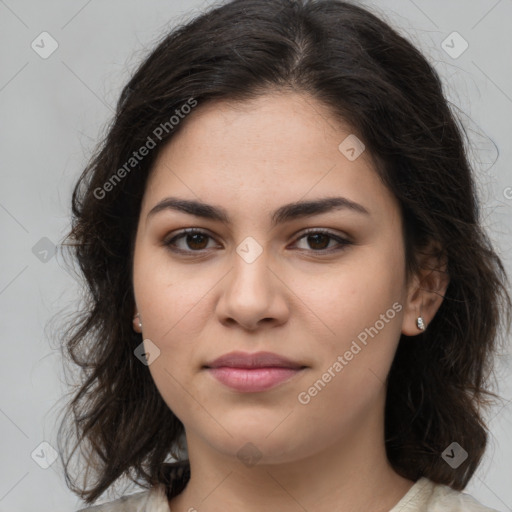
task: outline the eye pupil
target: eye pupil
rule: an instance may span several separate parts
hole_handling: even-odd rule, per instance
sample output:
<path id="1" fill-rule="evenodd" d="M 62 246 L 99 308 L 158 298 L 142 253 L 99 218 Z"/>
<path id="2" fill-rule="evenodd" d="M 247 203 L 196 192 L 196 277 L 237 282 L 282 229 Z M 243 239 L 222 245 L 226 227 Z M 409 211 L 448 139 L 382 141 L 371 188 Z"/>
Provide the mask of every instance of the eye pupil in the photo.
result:
<path id="1" fill-rule="evenodd" d="M 204 248 L 204 244 L 199 243 L 199 247 L 196 245 L 194 245 L 197 240 L 197 238 L 201 239 L 202 238 L 204 243 L 207 237 L 204 235 L 197 233 L 194 234 L 188 234 L 187 237 L 187 245 L 192 249 L 202 249 Z M 189 243 L 191 238 L 195 240 L 195 242 Z"/>
<path id="2" fill-rule="evenodd" d="M 308 238 L 308 243 L 309 241 L 311 247 L 314 248 L 318 249 L 322 249 L 326 248 L 327 245 L 328 247 L 330 237 L 328 235 L 320 233 L 316 233 L 318 234 L 309 235 Z M 322 244 L 322 242 L 319 243 L 320 247 L 316 245 L 318 241 L 319 238 L 323 238 L 325 243 L 326 240 L 328 244 Z M 310 240 L 313 239 L 317 239 L 311 244 Z"/>

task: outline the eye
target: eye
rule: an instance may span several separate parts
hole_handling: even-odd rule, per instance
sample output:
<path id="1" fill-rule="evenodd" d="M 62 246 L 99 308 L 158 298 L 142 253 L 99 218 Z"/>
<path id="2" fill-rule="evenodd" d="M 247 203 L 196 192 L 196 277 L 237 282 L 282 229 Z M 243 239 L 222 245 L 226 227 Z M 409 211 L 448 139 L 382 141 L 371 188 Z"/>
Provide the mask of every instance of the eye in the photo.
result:
<path id="1" fill-rule="evenodd" d="M 310 229 L 303 234 L 297 241 L 300 241 L 306 238 L 306 243 L 312 248 L 313 252 L 332 252 L 342 250 L 347 246 L 352 244 L 352 242 L 329 231 L 320 229 Z M 328 247 L 333 240 L 338 243 L 333 247 Z M 307 247 L 305 250 L 309 250 Z"/>
<path id="2" fill-rule="evenodd" d="M 172 251 L 185 254 L 200 253 L 209 249 L 208 242 L 214 238 L 206 232 L 195 228 L 189 228 L 183 230 L 173 237 L 163 243 Z M 344 238 L 329 231 L 320 229 L 309 229 L 298 238 L 295 243 L 305 239 L 310 248 L 299 248 L 299 250 L 310 251 L 320 253 L 328 253 L 342 250 L 347 246 L 352 244 L 352 242 Z M 333 247 L 328 247 L 333 241 L 338 244 Z"/>
<path id="3" fill-rule="evenodd" d="M 164 245 L 174 252 L 188 253 L 195 252 L 199 252 L 207 249 L 208 239 L 214 240 L 209 234 L 201 230 L 190 228 L 182 231 L 170 239 L 164 242 Z M 182 247 L 179 247 L 177 243 L 178 240 L 183 240 Z"/>

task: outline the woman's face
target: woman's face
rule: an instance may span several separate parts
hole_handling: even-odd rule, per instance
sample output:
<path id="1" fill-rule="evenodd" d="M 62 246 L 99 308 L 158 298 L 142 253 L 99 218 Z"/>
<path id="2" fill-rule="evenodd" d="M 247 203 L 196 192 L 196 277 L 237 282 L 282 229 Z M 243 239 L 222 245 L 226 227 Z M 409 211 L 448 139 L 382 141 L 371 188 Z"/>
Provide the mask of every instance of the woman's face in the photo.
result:
<path id="1" fill-rule="evenodd" d="M 375 173 L 368 154 L 355 144 L 349 129 L 336 122 L 322 105 L 307 95 L 274 93 L 241 103 L 218 102 L 198 106 L 186 119 L 180 131 L 160 153 L 146 186 L 136 238 L 133 274 L 136 305 L 140 315 L 151 375 L 164 400 L 185 426 L 190 449 L 191 440 L 222 454 L 270 462 L 291 461 L 326 450 L 372 432 L 381 439 L 386 377 L 407 318 L 404 251 L 401 219 L 397 202 Z M 271 368 L 269 360 L 259 360 L 252 369 L 234 359 L 213 369 L 212 360 L 236 351 L 249 355 L 267 351 L 295 363 Z M 152 210 L 168 198 L 182 202 L 182 208 L 170 205 Z M 185 228 L 197 230 L 201 233 L 181 235 Z M 323 202 L 337 197 L 336 208 Z"/>

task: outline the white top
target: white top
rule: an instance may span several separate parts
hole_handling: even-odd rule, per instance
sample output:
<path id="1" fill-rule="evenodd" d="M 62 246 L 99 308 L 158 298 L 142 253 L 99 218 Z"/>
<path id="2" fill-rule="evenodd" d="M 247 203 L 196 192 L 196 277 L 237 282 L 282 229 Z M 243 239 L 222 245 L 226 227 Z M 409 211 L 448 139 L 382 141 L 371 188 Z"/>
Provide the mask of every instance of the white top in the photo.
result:
<path id="1" fill-rule="evenodd" d="M 403 497 L 389 512 L 498 512 L 497 510 L 483 506 L 471 496 L 463 492 L 455 491 L 450 487 L 432 482 L 427 478 L 420 478 Z M 164 486 L 160 485 L 145 491 L 132 494 L 104 504 L 78 510 L 77 512 L 172 512 L 166 497 Z"/>
<path id="2" fill-rule="evenodd" d="M 448 486 L 435 483 L 424 477 L 419 479 L 389 512 L 499 512 L 494 509 L 489 508 L 482 505 L 467 493 L 456 491 Z M 125 496 L 111 502 L 82 509 L 76 512 L 171 512 L 163 484 L 144 491 Z"/>

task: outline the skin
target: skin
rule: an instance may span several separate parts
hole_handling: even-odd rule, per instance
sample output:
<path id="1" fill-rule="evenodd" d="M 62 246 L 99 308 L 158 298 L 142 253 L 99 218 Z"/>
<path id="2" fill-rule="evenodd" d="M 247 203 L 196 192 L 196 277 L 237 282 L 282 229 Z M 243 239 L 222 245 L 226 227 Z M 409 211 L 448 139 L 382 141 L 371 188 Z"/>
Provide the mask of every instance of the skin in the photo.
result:
<path id="1" fill-rule="evenodd" d="M 321 103 L 306 94 L 270 92 L 246 102 L 219 101 L 198 106 L 180 126 L 180 130 L 160 152 L 145 189 L 136 238 L 133 273 L 136 309 L 143 326 L 135 318 L 133 327 L 161 351 L 148 368 L 164 400 L 185 426 L 192 478 L 184 491 L 169 502 L 172 512 L 195 510 L 209 512 L 278 510 L 283 512 L 344 510 L 349 511 L 389 511 L 415 483 L 396 474 L 386 458 L 384 439 L 385 381 L 401 334 L 418 335 L 416 319 L 421 312 L 427 327 L 441 303 L 447 284 L 446 274 L 417 272 L 407 283 L 401 218 L 397 201 L 376 175 L 368 150 L 351 162 L 337 147 L 352 131 L 337 121 Z M 306 369 L 267 392 L 239 393 L 224 386 L 202 367 L 210 360 L 234 350 L 249 352 L 271 351 L 301 363 Z M 270 213 L 286 203 L 341 195 L 365 207 L 369 215 L 342 209 L 296 219 L 272 227 Z M 396 302 L 402 307 L 307 405 L 298 402 L 298 394 L 309 389 L 365 329 L 374 325 Z M 231 223 L 207 219 L 168 209 L 148 217 L 148 212 L 160 201 L 169 196 L 205 202 L 226 209 Z M 253 237 L 263 252 L 250 264 L 235 251 L 246 237 Z M 199 228 L 209 236 L 197 239 L 182 237 L 173 243 L 188 254 L 173 253 L 165 244 L 185 228 Z M 342 247 L 334 238 L 304 236 L 305 228 L 324 229 L 353 243 Z M 258 458 L 255 464 L 246 465 L 236 453 L 249 442 Z"/>

